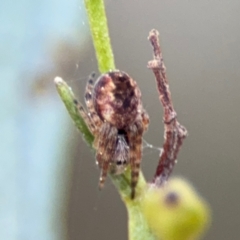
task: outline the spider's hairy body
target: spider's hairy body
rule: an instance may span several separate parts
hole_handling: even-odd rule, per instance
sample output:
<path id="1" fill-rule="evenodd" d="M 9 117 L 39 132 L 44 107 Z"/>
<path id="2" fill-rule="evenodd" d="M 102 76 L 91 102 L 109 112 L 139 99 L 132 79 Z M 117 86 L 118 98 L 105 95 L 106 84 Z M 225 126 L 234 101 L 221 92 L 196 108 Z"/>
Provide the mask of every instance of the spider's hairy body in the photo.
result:
<path id="1" fill-rule="evenodd" d="M 88 110 L 87 114 L 84 109 L 79 107 L 80 112 L 94 136 L 94 147 L 96 150 L 96 159 L 101 171 L 99 185 L 102 189 L 109 169 L 116 174 L 122 174 L 129 163 L 130 164 L 131 170 L 131 186 L 132 190 L 131 197 L 134 198 L 135 194 L 135 190 L 138 180 L 142 155 L 142 137 L 144 132 L 147 128 L 149 123 L 149 118 L 146 112 L 143 108 L 141 100 L 141 93 L 135 81 L 126 73 L 118 70 L 114 70 L 101 75 L 94 85 L 93 76 L 89 80 L 86 89 L 85 96 L 85 100 Z"/>

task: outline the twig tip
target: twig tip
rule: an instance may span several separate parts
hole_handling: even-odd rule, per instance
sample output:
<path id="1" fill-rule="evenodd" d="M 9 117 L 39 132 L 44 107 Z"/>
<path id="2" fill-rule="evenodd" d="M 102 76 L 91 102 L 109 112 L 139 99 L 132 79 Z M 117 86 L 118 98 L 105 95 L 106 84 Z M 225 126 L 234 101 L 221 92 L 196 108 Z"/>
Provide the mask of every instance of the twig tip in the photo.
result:
<path id="1" fill-rule="evenodd" d="M 152 37 L 157 38 L 159 37 L 159 33 L 156 29 L 152 29 L 149 33 L 148 40 L 151 40 L 151 38 L 154 38 Z"/>

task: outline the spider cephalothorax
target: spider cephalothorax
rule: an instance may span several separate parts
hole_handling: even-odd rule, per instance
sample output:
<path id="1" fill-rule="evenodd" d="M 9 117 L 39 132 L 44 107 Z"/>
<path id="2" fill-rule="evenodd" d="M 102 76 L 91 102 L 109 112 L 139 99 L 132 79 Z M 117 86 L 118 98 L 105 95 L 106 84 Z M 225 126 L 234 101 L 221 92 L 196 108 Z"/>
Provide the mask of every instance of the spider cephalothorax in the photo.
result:
<path id="1" fill-rule="evenodd" d="M 126 73 L 118 70 L 114 70 L 102 75 L 98 79 L 94 85 L 93 74 L 89 80 L 86 88 L 85 99 L 88 110 L 88 113 L 80 106 L 80 112 L 85 119 L 89 128 L 95 137 L 94 142 L 94 147 L 96 150 L 96 159 L 101 171 L 99 183 L 100 188 L 103 187 L 107 174 L 110 168 L 116 174 L 122 173 L 128 164 L 130 164 L 131 170 L 131 176 L 132 198 L 134 198 L 135 192 L 135 188 L 137 184 L 140 169 L 140 165 L 142 154 L 142 138 L 144 131 L 148 128 L 149 119 L 147 114 L 142 105 L 141 98 L 141 93 L 135 81 Z"/>

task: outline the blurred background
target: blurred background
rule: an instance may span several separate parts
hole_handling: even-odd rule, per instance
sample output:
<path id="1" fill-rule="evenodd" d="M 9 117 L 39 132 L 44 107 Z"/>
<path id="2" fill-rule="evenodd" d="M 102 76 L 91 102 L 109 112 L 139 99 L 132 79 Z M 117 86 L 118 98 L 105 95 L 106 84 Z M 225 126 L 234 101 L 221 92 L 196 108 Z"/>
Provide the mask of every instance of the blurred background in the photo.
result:
<path id="1" fill-rule="evenodd" d="M 82 0 L 57 1 L 37 0 L 3 1 L 0 8 L 0 76 L 1 80 L 0 97 L 1 101 L 0 128 L 2 138 L 0 149 L 0 240 L 32 240 L 127 239 L 127 218 L 126 211 L 112 183 L 108 180 L 103 191 L 98 191 L 99 171 L 95 165 L 94 154 L 87 146 L 73 124 L 56 92 L 53 82 L 54 77 L 58 75 L 65 79 L 82 102 L 87 77 L 93 71 L 97 72 L 97 65 Z M 146 68 L 147 63 L 152 57 L 152 50 L 147 38 L 149 32 L 153 27 L 160 31 L 161 44 L 174 104 L 179 120 L 189 130 L 189 135 L 180 152 L 174 174 L 188 179 L 209 203 L 212 209 L 213 222 L 204 239 L 232 240 L 239 239 L 240 197 L 240 162 L 239 155 L 240 132 L 239 128 L 240 112 L 239 108 L 240 98 L 240 45 L 239 16 L 240 2 L 236 0 L 223 1 L 211 0 L 194 1 L 180 0 L 167 1 L 163 0 L 154 1 L 138 0 L 119 1 L 107 0 L 106 6 L 112 43 L 117 67 L 129 73 L 138 83 L 142 91 L 143 103 L 149 114 L 151 122 L 149 130 L 143 138 L 148 142 L 144 145 L 142 169 L 147 179 L 151 181 L 158 160 L 159 148 L 163 142 L 162 112 L 152 72 Z M 147 143 L 153 144 L 154 148 L 150 148 Z"/>

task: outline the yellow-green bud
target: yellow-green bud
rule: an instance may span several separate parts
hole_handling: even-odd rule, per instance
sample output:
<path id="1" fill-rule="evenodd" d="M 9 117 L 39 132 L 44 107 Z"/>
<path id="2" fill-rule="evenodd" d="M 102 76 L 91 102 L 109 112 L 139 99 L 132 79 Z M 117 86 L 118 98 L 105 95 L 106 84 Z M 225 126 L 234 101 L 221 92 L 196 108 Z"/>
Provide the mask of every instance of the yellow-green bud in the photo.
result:
<path id="1" fill-rule="evenodd" d="M 158 239 L 165 240 L 194 240 L 199 238 L 209 224 L 210 220 L 210 211 L 208 206 L 204 200 L 200 197 L 189 183 L 182 179 L 176 178 L 169 181 L 164 187 L 158 188 L 152 185 L 149 185 L 141 201 L 142 210 L 149 225 L 149 226 Z"/>

